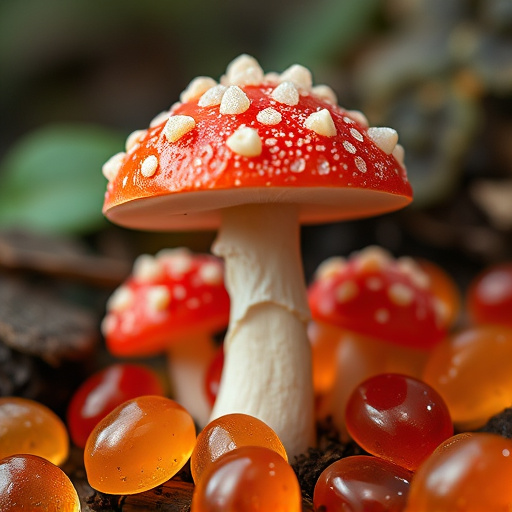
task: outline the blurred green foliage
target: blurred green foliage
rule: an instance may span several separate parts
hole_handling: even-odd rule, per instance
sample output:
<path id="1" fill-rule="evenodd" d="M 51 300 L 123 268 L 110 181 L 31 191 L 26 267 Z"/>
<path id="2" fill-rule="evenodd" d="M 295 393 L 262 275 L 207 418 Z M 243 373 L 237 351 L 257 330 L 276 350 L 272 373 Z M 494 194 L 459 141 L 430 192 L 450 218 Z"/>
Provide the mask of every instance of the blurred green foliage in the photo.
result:
<path id="1" fill-rule="evenodd" d="M 56 125 L 42 128 L 26 137 L 13 147 L 4 159 L 0 168 L 0 228 L 25 226 L 38 231 L 66 234 L 74 233 L 79 234 L 86 233 L 105 225 L 101 214 L 102 200 L 101 190 L 105 187 L 106 181 L 99 170 L 104 162 L 122 146 L 124 137 L 114 131 L 94 126 L 74 125 Z"/>

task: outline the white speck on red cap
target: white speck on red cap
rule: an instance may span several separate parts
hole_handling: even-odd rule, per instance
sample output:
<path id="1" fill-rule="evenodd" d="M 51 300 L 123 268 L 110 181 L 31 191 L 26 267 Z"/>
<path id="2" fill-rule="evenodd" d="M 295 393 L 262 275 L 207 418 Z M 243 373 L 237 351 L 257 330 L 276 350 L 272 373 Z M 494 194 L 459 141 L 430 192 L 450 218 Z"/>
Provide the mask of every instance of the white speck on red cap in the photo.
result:
<path id="1" fill-rule="evenodd" d="M 198 102 L 198 106 L 203 107 L 208 107 L 218 105 L 220 105 L 224 94 L 228 88 L 225 85 L 219 84 L 207 90 L 200 98 Z"/>
<path id="2" fill-rule="evenodd" d="M 375 315 L 375 319 L 378 323 L 383 324 L 388 322 L 390 318 L 390 311 L 384 308 L 380 308 L 376 310 Z"/>
<path id="3" fill-rule="evenodd" d="M 261 123 L 267 125 L 275 125 L 280 123 L 282 119 L 282 115 L 278 111 L 271 107 L 265 109 L 258 112 L 257 116 L 257 120 Z"/>
<path id="4" fill-rule="evenodd" d="M 127 138 L 125 144 L 125 148 L 126 152 L 128 152 L 133 149 L 135 148 L 142 138 L 147 132 L 146 130 L 134 130 Z"/>
<path id="5" fill-rule="evenodd" d="M 336 106 L 338 100 L 336 95 L 332 88 L 326 85 L 323 84 L 312 87 L 311 91 L 314 95 L 323 100 Z"/>
<path id="6" fill-rule="evenodd" d="M 343 282 L 336 288 L 335 295 L 336 301 L 340 304 L 346 303 L 350 301 L 358 295 L 359 289 L 357 285 L 354 281 L 348 280 Z"/>
<path id="7" fill-rule="evenodd" d="M 162 277 L 164 273 L 164 269 L 161 263 L 157 259 L 150 255 L 146 254 L 142 254 L 136 258 L 133 267 L 132 274 L 135 279 L 140 282 L 152 282 Z"/>
<path id="8" fill-rule="evenodd" d="M 326 109 L 319 110 L 321 111 L 311 113 L 304 123 L 304 126 L 309 129 L 320 135 L 331 137 L 336 135 L 337 132 L 330 112 Z"/>
<path id="9" fill-rule="evenodd" d="M 149 311 L 156 312 L 160 312 L 164 310 L 169 306 L 171 299 L 171 295 L 168 287 L 163 285 L 157 285 L 151 287 L 147 292 L 147 297 L 146 305 Z"/>
<path id="10" fill-rule="evenodd" d="M 244 112 L 248 109 L 250 105 L 250 101 L 246 94 L 240 87 L 232 85 L 233 86 L 229 86 L 222 97 L 219 110 L 221 114 L 240 114 Z"/>
<path id="11" fill-rule="evenodd" d="M 246 54 L 242 54 L 231 62 L 227 67 L 226 74 L 223 78 L 222 82 L 231 85 L 256 85 L 262 82 L 264 78 L 264 73 L 257 60 L 253 57 Z"/>
<path id="12" fill-rule="evenodd" d="M 180 101 L 184 103 L 199 97 L 208 90 L 217 85 L 216 81 L 210 77 L 200 76 L 192 80 L 185 90 L 181 93 L 180 97 Z"/>
<path id="13" fill-rule="evenodd" d="M 392 153 L 398 141 L 398 133 L 394 129 L 386 127 L 370 127 L 367 132 L 370 139 L 383 151 L 388 155 Z"/>
<path id="14" fill-rule="evenodd" d="M 346 265 L 346 260 L 341 257 L 334 256 L 327 259 L 320 264 L 317 269 L 315 273 L 316 278 L 322 280 L 335 276 L 341 273 L 344 269 Z"/>
<path id="15" fill-rule="evenodd" d="M 223 280 L 223 274 L 221 265 L 213 262 L 209 262 L 201 266 L 199 270 L 199 275 L 203 282 L 209 285 L 218 285 L 222 284 Z"/>
<path id="16" fill-rule="evenodd" d="M 402 283 L 393 283 L 388 290 L 388 295 L 391 301 L 395 304 L 401 306 L 407 306 L 411 304 L 414 298 L 414 290 L 410 287 Z"/>
<path id="17" fill-rule="evenodd" d="M 164 128 L 163 132 L 165 136 L 169 142 L 175 142 L 187 133 L 194 129 L 196 125 L 195 119 L 193 117 L 185 115 L 177 115 L 169 117 L 169 118 Z"/>
<path id="18" fill-rule="evenodd" d="M 397 161 L 400 164 L 404 167 L 404 163 L 405 153 L 403 146 L 399 144 L 396 144 L 396 145 L 392 152 L 392 155 Z"/>
<path id="19" fill-rule="evenodd" d="M 271 95 L 272 99 L 280 103 L 285 104 L 289 106 L 294 106 L 298 104 L 299 100 L 299 93 L 295 85 L 290 81 L 286 81 L 281 83 L 272 91 Z"/>
<path id="20" fill-rule="evenodd" d="M 106 306 L 106 310 L 109 311 L 120 312 L 125 311 L 131 307 L 133 303 L 135 297 L 132 291 L 129 287 L 125 285 L 120 285 L 113 293 L 108 300 Z"/>
<path id="21" fill-rule="evenodd" d="M 147 178 L 152 177 L 156 172 L 159 164 L 157 156 L 151 155 L 147 157 L 141 164 L 140 170 L 142 175 Z"/>
<path id="22" fill-rule="evenodd" d="M 357 110 L 350 110 L 346 112 L 346 114 L 351 121 L 354 121 L 359 124 L 365 128 L 369 128 L 369 122 L 366 116 L 361 112 Z"/>
<path id="23" fill-rule="evenodd" d="M 102 167 L 102 172 L 105 177 L 109 182 L 113 181 L 116 177 L 123 163 L 126 153 L 120 152 L 111 157 Z"/>
<path id="24" fill-rule="evenodd" d="M 151 120 L 150 125 L 149 123 L 150 128 L 156 127 L 157 126 L 163 123 L 168 119 L 170 115 L 170 111 L 165 111 L 161 112 Z"/>
<path id="25" fill-rule="evenodd" d="M 301 65 L 295 64 L 284 71 L 280 76 L 281 81 L 289 81 L 294 83 L 298 87 L 305 90 L 310 91 L 312 87 L 312 76 L 310 71 L 305 67 Z"/>
<path id="26" fill-rule="evenodd" d="M 227 139 L 226 144 L 232 151 L 242 156 L 251 157 L 260 155 L 262 151 L 262 146 L 261 139 L 258 134 L 257 130 L 247 127 L 240 127 Z"/>

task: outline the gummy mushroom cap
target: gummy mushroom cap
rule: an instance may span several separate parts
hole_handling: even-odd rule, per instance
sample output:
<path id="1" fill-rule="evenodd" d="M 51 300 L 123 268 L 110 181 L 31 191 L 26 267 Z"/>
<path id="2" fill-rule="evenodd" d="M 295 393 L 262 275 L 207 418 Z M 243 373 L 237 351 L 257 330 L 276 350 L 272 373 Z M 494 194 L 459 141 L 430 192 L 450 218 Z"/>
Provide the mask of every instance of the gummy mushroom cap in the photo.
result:
<path id="1" fill-rule="evenodd" d="M 428 277 L 413 260 L 406 258 L 393 259 L 387 251 L 377 247 L 369 247 L 356 253 L 347 261 L 340 258 L 330 258 L 320 265 L 315 277 L 308 290 L 308 297 L 313 319 L 393 344 L 418 349 L 430 349 L 445 337 L 446 329 L 437 300 L 429 288 Z"/>
<path id="2" fill-rule="evenodd" d="M 168 112 L 157 117 L 148 130 L 138 130 L 127 139 L 126 152 L 118 153 L 105 164 L 103 171 L 109 182 L 102 211 L 111 221 L 128 227 L 147 230 L 214 229 L 220 225 L 220 209 L 245 204 L 270 203 L 291 203 L 300 205 L 299 220 L 303 223 L 315 223 L 370 216 L 402 208 L 412 200 L 412 192 L 403 163 L 403 154 L 396 132 L 389 128 L 369 128 L 363 114 L 343 109 L 334 103 L 335 97 L 327 86 L 312 87 L 309 71 L 300 66 L 294 66 L 280 75 L 265 76 L 243 55 L 222 79 L 222 85 L 203 77 L 196 79 L 182 95 L 183 102 L 175 104 Z"/>
<path id="3" fill-rule="evenodd" d="M 156 256 L 142 255 L 135 262 L 132 275 L 116 290 L 107 303 L 107 314 L 104 319 L 102 326 L 108 349 L 116 356 L 145 356 L 158 353 L 181 341 L 193 342 L 194 338 L 209 335 L 226 327 L 229 320 L 229 297 L 224 285 L 223 264 L 217 257 L 204 254 L 194 254 L 183 248 L 162 250 Z"/>

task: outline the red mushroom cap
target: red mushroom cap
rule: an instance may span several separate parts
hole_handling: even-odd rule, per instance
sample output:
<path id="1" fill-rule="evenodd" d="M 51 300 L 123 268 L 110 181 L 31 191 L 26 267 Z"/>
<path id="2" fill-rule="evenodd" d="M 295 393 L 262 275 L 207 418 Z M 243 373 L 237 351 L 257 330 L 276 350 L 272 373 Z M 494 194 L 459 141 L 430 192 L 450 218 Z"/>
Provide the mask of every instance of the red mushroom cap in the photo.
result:
<path id="1" fill-rule="evenodd" d="M 314 281 L 309 288 L 308 296 L 313 319 L 394 344 L 420 349 L 429 349 L 441 341 L 446 335 L 446 329 L 435 297 L 429 288 L 428 278 L 412 260 L 405 258 L 394 260 L 385 250 L 375 247 L 369 247 L 359 252 L 347 261 L 340 258 L 330 258 L 319 267 Z"/>
<path id="2" fill-rule="evenodd" d="M 206 333 L 210 334 L 226 327 L 229 319 L 229 297 L 224 286 L 222 262 L 218 258 L 208 255 L 195 255 L 185 249 L 163 250 L 154 257 L 147 255 L 140 256 L 135 263 L 133 274 L 116 290 L 107 303 L 107 314 L 101 326 L 110 352 L 118 356 L 139 356 L 155 354 L 176 342 L 195 335 Z"/>
<path id="3" fill-rule="evenodd" d="M 210 78 L 201 77 L 193 81 L 181 97 L 182 101 L 155 119 L 148 130 L 139 130 L 128 138 L 126 152 L 117 154 L 106 163 L 102 171 L 109 180 L 103 210 L 106 216 L 114 222 L 134 228 L 162 230 L 218 227 L 220 223 L 219 209 L 249 203 L 282 202 L 300 204 L 300 221 L 310 223 L 364 217 L 405 207 L 412 199 L 412 192 L 403 163 L 403 149 L 397 144 L 398 136 L 391 128 L 368 128 L 366 118 L 360 113 L 346 110 L 337 105 L 334 93 L 326 86 L 311 87 L 311 73 L 301 66 L 293 66 L 280 75 L 264 75 L 257 62 L 249 56 L 244 55 L 233 61 L 219 85 Z"/>

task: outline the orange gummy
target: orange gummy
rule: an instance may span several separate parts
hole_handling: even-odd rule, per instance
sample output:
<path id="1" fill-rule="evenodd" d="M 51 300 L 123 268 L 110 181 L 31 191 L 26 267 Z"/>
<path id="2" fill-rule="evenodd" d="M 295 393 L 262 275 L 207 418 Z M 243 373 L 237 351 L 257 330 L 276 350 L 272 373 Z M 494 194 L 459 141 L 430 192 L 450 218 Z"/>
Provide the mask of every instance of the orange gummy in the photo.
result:
<path id="1" fill-rule="evenodd" d="M 172 400 L 164 397 L 150 395 L 136 398 L 123 403 L 99 422 L 89 437 L 85 446 L 84 461 L 90 486 L 99 491 L 112 494 L 132 494 L 142 492 L 158 486 L 174 476 L 188 460 L 195 445 L 196 437 L 193 419 L 184 408 Z"/>
<path id="2" fill-rule="evenodd" d="M 1 426 L 0 437 L 0 458 L 18 454 L 30 454 L 42 457 L 59 466 L 67 459 L 69 451 L 69 437 L 65 426 L 62 420 L 46 406 L 35 401 L 17 397 L 2 397 L 0 401 L 0 422 Z"/>
<path id="3" fill-rule="evenodd" d="M 300 512 L 302 508 L 301 492 L 297 478 L 292 468 L 283 457 L 273 450 L 260 446 L 243 446 L 224 454 L 209 467 L 195 488 L 190 512 Z"/>
<path id="4" fill-rule="evenodd" d="M 495 326 L 481 326 L 466 329 L 453 335 L 434 348 L 428 359 L 422 379 L 439 392 L 447 404 L 453 421 L 459 429 L 475 429 L 483 425 L 492 416 L 512 404 L 512 329 Z"/>
<path id="5" fill-rule="evenodd" d="M 440 445 L 434 452 L 420 467 L 412 480 L 406 512 L 490 512 L 507 511 L 512 509 L 512 441 L 494 434 L 480 433 L 462 434 L 450 438 Z"/>
<path id="6" fill-rule="evenodd" d="M 222 455 L 230 451 L 243 446 L 260 446 L 268 448 L 276 452 L 287 461 L 287 455 L 285 449 L 277 435 L 266 423 L 252 416 L 240 413 L 233 413 L 215 419 L 206 426 L 199 435 L 191 459 L 191 472 L 195 483 L 197 484 L 206 470 Z"/>
<path id="7" fill-rule="evenodd" d="M 42 457 L 28 455 L 13 455 L 0 460 L 0 511 L 5 512 L 17 512 L 21 510 L 31 511 L 38 510 L 49 512 L 80 512 L 80 502 L 76 490 L 67 476 L 61 469 Z"/>

